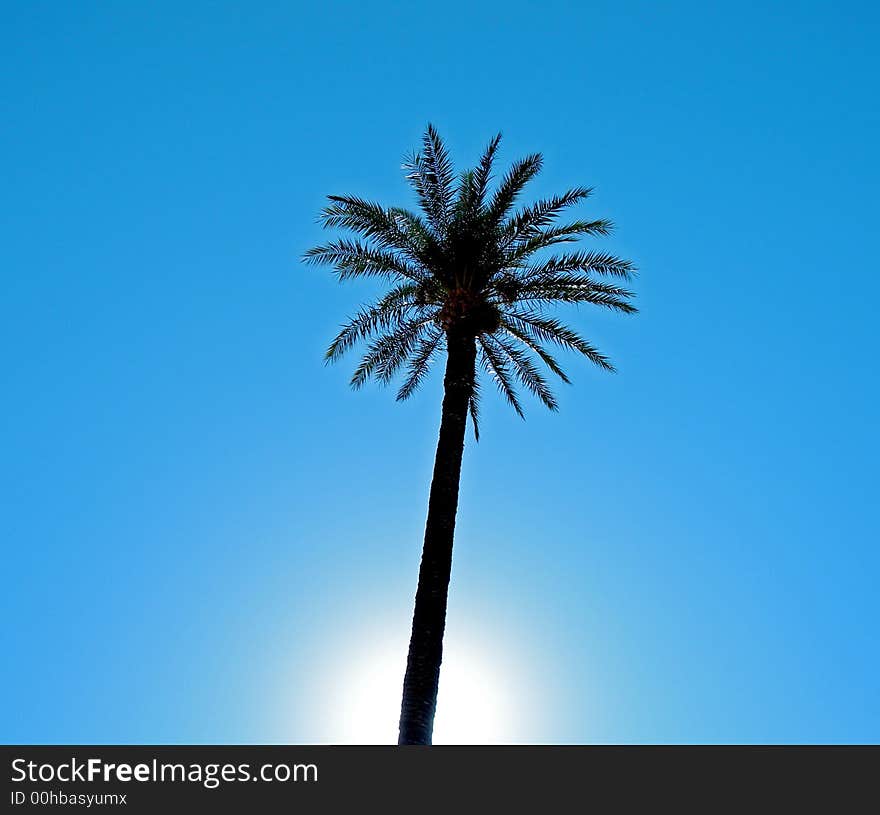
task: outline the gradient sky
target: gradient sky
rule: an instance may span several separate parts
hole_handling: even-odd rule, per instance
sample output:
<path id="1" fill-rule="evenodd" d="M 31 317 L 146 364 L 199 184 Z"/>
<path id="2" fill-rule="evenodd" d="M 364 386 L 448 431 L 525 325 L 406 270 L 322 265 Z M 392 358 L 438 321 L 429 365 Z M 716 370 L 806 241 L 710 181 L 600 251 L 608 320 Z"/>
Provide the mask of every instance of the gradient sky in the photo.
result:
<path id="1" fill-rule="evenodd" d="M 546 165 L 534 195 L 582 183 L 598 188 L 581 213 L 617 222 L 614 239 L 593 243 L 632 258 L 641 267 L 637 318 L 571 310 L 566 316 L 614 358 L 621 372 L 611 377 L 573 358 L 556 416 L 531 402 L 523 423 L 496 398 L 485 401 L 482 442 L 466 448 L 449 620 L 450 637 L 466 641 L 473 630 L 503 653 L 502 683 L 529 685 L 532 700 L 517 711 L 516 739 L 546 742 L 876 741 L 880 736 L 877 462 L 878 336 L 878 11 L 869 3 L 537 3 L 1 3 L 0 348 L 3 390 L 0 430 L 0 533 L 4 566 L 0 737 L 6 742 L 311 742 L 342 738 L 330 723 L 346 713 L 339 685 L 360 669 L 351 651 L 405 638 L 415 585 L 441 395 L 436 376 L 411 403 L 397 405 L 390 390 L 348 391 L 350 365 L 325 369 L 320 356 L 341 320 L 374 292 L 372 285 L 338 285 L 325 270 L 303 268 L 300 253 L 323 237 L 315 220 L 325 194 L 344 192 L 411 206 L 399 165 L 431 120 L 461 163 L 473 162 L 495 131 L 504 131 L 503 161 L 541 149 Z"/>

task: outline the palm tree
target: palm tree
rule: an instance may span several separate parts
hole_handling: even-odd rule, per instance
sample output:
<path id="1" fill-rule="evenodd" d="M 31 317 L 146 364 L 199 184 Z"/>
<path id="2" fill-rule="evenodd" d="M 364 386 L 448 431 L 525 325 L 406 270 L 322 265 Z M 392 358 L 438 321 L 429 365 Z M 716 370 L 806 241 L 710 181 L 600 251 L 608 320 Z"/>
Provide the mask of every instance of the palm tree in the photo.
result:
<path id="1" fill-rule="evenodd" d="M 340 279 L 379 276 L 391 286 L 376 303 L 358 311 L 333 340 L 326 353 L 326 362 L 335 362 L 360 341 L 370 341 L 350 383 L 356 390 L 371 378 L 385 385 L 402 373 L 397 399 L 405 400 L 422 384 L 433 360 L 445 352 L 444 395 L 404 685 L 399 730 L 399 744 L 430 744 L 437 697 L 461 467 L 468 414 L 479 440 L 480 371 L 490 378 L 513 409 L 522 417 L 518 385 L 555 411 L 558 403 L 537 360 L 566 384 L 570 381 L 546 346 L 578 352 L 606 371 L 615 370 L 607 357 L 574 331 L 546 313 L 548 308 L 559 303 L 585 303 L 633 314 L 633 292 L 617 284 L 633 277 L 635 266 L 606 252 L 576 250 L 546 257 L 542 250 L 587 236 L 607 236 L 613 225 L 607 220 L 578 220 L 558 225 L 557 218 L 567 208 L 587 198 L 592 190 L 581 186 L 514 211 L 514 205 L 523 188 L 542 168 L 542 156 L 534 153 L 514 163 L 494 190 L 489 189 L 500 135 L 492 139 L 475 168 L 456 176 L 446 148 L 435 129 L 428 125 L 421 148 L 404 163 L 405 174 L 419 201 L 420 215 L 399 207 L 387 208 L 355 196 L 331 196 L 321 216 L 324 228 L 341 228 L 359 234 L 361 239 L 341 238 L 306 252 L 305 262 L 331 265 Z"/>

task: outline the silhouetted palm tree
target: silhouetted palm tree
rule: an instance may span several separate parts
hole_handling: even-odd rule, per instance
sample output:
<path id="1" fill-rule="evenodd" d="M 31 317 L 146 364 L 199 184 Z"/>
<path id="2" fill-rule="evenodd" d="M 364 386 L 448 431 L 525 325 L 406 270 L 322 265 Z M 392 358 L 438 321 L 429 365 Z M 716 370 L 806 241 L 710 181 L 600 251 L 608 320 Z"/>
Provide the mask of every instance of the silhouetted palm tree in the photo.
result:
<path id="1" fill-rule="evenodd" d="M 547 308 L 562 303 L 588 303 L 626 313 L 634 312 L 631 290 L 596 278 L 631 279 L 633 264 L 602 251 L 572 251 L 545 258 L 541 250 L 576 241 L 582 236 L 607 235 L 612 228 L 608 220 L 575 221 L 559 225 L 555 221 L 564 210 L 590 196 L 590 188 L 578 187 L 513 212 L 514 204 L 526 184 L 541 170 L 542 158 L 536 153 L 514 163 L 494 190 L 490 190 L 493 162 L 501 136 L 492 139 L 475 169 L 455 175 L 445 144 L 432 126 L 427 127 L 422 146 L 403 166 L 418 198 L 421 215 L 396 207 L 387 208 L 354 196 L 331 196 L 321 216 L 325 228 L 343 228 L 359 234 L 363 240 L 343 238 L 308 251 L 305 261 L 333 265 L 340 280 L 359 277 L 383 277 L 392 286 L 376 304 L 361 310 L 344 326 L 327 351 L 326 360 L 333 363 L 360 341 L 371 341 L 350 382 L 357 389 L 372 377 L 385 385 L 402 371 L 404 377 L 396 398 L 405 400 L 420 386 L 434 358 L 446 352 L 442 415 L 432 481 L 399 725 L 399 744 L 430 744 L 436 705 L 462 459 L 468 413 L 478 440 L 479 370 L 490 376 L 513 409 L 523 416 L 516 385 L 524 387 L 553 411 L 558 405 L 536 358 L 564 382 L 570 382 L 546 346 L 576 351 L 607 371 L 614 371 L 609 359 L 578 334 L 547 314 Z"/>

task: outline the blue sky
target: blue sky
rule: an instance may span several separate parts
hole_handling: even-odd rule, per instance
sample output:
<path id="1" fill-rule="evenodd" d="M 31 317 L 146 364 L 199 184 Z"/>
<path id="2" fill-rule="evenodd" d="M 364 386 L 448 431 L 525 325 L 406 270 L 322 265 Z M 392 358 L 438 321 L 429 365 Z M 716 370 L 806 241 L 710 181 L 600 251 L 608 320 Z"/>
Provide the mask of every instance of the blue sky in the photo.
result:
<path id="1" fill-rule="evenodd" d="M 540 149 L 546 161 L 534 195 L 588 183 L 598 190 L 581 212 L 617 222 L 615 237 L 598 245 L 632 258 L 641 267 L 637 318 L 572 311 L 565 316 L 613 357 L 621 372 L 610 377 L 572 358 L 556 416 L 531 403 L 524 423 L 495 398 L 486 404 L 482 440 L 466 449 L 449 621 L 450 638 L 466 641 L 473 630 L 503 654 L 502 683 L 531 689 L 515 707 L 518 740 L 550 742 L 876 741 L 880 735 L 877 363 L 878 33 L 877 9 L 867 3 L 559 3 L 522 3 L 3 3 L 0 152 L 0 350 L 4 393 L 0 426 L 0 528 L 4 565 L 0 738 L 8 742 L 311 742 L 342 738 L 330 723 L 350 715 L 336 686 L 362 669 L 349 653 L 405 636 L 415 584 L 439 409 L 438 378 L 404 406 L 379 389 L 348 391 L 349 367 L 323 368 L 320 355 L 340 321 L 375 291 L 370 285 L 343 286 L 297 259 L 322 236 L 315 220 L 325 194 L 343 191 L 410 206 L 399 163 L 431 120 L 466 165 L 497 130 L 504 131 L 503 161 Z"/>

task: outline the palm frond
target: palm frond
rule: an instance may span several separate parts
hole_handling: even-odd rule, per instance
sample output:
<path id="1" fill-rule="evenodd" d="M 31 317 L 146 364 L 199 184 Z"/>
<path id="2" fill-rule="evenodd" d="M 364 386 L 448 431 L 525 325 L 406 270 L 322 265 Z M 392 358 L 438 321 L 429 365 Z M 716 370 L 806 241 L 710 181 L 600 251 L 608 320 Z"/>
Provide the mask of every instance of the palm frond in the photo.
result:
<path id="1" fill-rule="evenodd" d="M 487 371 L 495 382 L 500 392 L 522 419 L 524 415 L 515 388 L 511 380 L 511 374 L 509 366 L 504 357 L 497 353 L 484 336 L 478 336 L 477 341 L 480 351 L 480 360 L 482 365 Z"/>
<path id="2" fill-rule="evenodd" d="M 404 252 L 413 262 L 421 263 L 421 253 L 423 246 L 421 236 L 410 231 L 406 219 L 402 218 L 399 212 L 384 208 L 377 204 L 355 196 L 329 195 L 328 199 L 331 203 L 322 210 L 320 217 L 324 229 L 343 228 L 359 233 L 363 237 L 368 238 L 380 247 Z"/>
<path id="3" fill-rule="evenodd" d="M 512 309 L 506 312 L 507 319 L 520 329 L 530 334 L 536 341 L 553 343 L 567 349 L 576 351 L 589 359 L 598 366 L 610 372 L 614 372 L 615 368 L 607 357 L 574 331 L 553 318 L 546 317 L 533 311 L 524 311 Z"/>
<path id="4" fill-rule="evenodd" d="M 566 384 L 571 384 L 570 380 L 556 360 L 545 348 L 530 335 L 526 332 L 517 327 L 509 320 L 505 317 L 501 318 L 501 326 L 511 335 L 528 347 L 541 358 L 548 368 Z"/>
<path id="5" fill-rule="evenodd" d="M 415 309 L 422 308 L 413 302 L 420 288 L 414 284 L 408 283 L 393 288 L 375 305 L 360 309 L 342 328 L 325 353 L 325 363 L 335 362 L 356 344 L 380 330 L 385 330 L 402 322 Z"/>
<path id="6" fill-rule="evenodd" d="M 587 198 L 592 194 L 593 188 L 587 187 L 576 187 L 560 195 L 554 196 L 548 199 L 541 200 L 523 209 L 508 220 L 503 229 L 503 233 L 507 242 L 517 239 L 528 233 L 547 226 L 565 209 Z"/>
<path id="7" fill-rule="evenodd" d="M 558 410 L 558 404 L 545 379 L 527 353 L 506 338 L 493 335 L 487 338 L 487 342 L 494 343 L 510 361 L 514 374 L 523 386 L 553 411 Z"/>
<path id="8" fill-rule="evenodd" d="M 373 247 L 352 239 L 341 239 L 309 249 L 302 258 L 307 263 L 317 265 L 333 265 L 340 281 L 351 278 L 382 276 L 390 278 L 403 278 L 416 282 L 424 280 L 426 276 L 425 272 L 406 260 L 398 253 L 392 250 Z"/>
<path id="9" fill-rule="evenodd" d="M 433 125 L 428 124 L 423 140 L 423 154 L 437 186 L 437 194 L 441 205 L 447 209 L 451 203 L 454 170 L 446 146 Z"/>
<path id="10" fill-rule="evenodd" d="M 454 209 L 455 214 L 460 222 L 466 218 L 474 215 L 478 210 L 478 201 L 473 171 L 464 171 L 460 176 Z"/>
<path id="11" fill-rule="evenodd" d="M 479 430 L 479 418 L 480 400 L 481 394 L 479 378 L 475 370 L 474 380 L 468 406 L 469 413 L 471 418 L 475 441 L 479 442 L 480 435 Z"/>
<path id="12" fill-rule="evenodd" d="M 608 236 L 612 228 L 612 223 L 606 219 L 600 219 L 592 221 L 579 221 L 559 226 L 552 226 L 539 230 L 532 231 L 520 240 L 514 242 L 506 256 L 508 264 L 517 265 L 527 258 L 540 250 L 559 244 L 577 242 L 582 236 L 591 235 Z"/>
<path id="13" fill-rule="evenodd" d="M 397 207 L 389 207 L 386 211 L 391 218 L 395 221 L 399 229 L 405 234 L 410 245 L 416 249 L 419 258 L 430 258 L 437 247 L 437 239 L 424 219 L 417 214 L 405 208 Z"/>
<path id="14" fill-rule="evenodd" d="M 500 225 L 525 185 L 540 172 L 543 160 L 541 155 L 536 153 L 515 162 L 505 176 L 498 187 L 489 205 L 487 214 L 490 222 Z"/>
<path id="15" fill-rule="evenodd" d="M 439 235 L 445 230 L 452 199 L 454 173 L 447 149 L 433 125 L 429 125 L 424 135 L 421 151 L 411 155 L 404 164 L 404 169 L 408 171 L 406 176 L 417 195 L 430 224 Z"/>
<path id="16" fill-rule="evenodd" d="M 402 401 L 407 399 L 418 389 L 428 372 L 434 355 L 442 343 L 445 337 L 444 333 L 440 327 L 436 325 L 429 329 L 427 336 L 420 339 L 416 348 L 407 365 L 407 375 L 397 394 L 397 400 Z"/>
<path id="17" fill-rule="evenodd" d="M 491 181 L 494 158 L 501 140 L 501 133 L 498 133 L 490 142 L 481 157 L 479 164 L 473 173 L 474 192 L 478 205 L 482 206 L 484 203 L 489 184 Z"/>
<path id="18" fill-rule="evenodd" d="M 574 272 L 589 273 L 617 277 L 628 280 L 633 278 L 637 270 L 633 263 L 627 260 L 621 259 L 607 252 L 585 251 L 578 251 L 557 255 L 542 262 L 528 267 L 524 270 L 524 274 L 531 277 Z"/>
<path id="19" fill-rule="evenodd" d="M 355 390 L 361 388 L 369 378 L 375 378 L 384 384 L 390 380 L 412 351 L 413 347 L 421 337 L 428 323 L 432 322 L 432 318 L 415 318 L 402 321 L 392 330 L 382 335 L 372 342 L 353 375 L 350 383 Z"/>
<path id="20" fill-rule="evenodd" d="M 635 296 L 634 292 L 624 288 L 596 281 L 585 275 L 571 274 L 549 274 L 541 276 L 529 276 L 516 290 L 516 300 L 518 304 L 533 303 L 551 304 L 560 302 L 575 303 L 587 303 L 627 313 L 637 313 L 637 308 L 627 301 Z"/>

